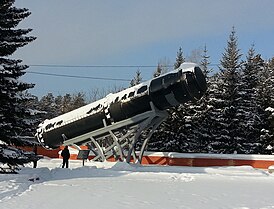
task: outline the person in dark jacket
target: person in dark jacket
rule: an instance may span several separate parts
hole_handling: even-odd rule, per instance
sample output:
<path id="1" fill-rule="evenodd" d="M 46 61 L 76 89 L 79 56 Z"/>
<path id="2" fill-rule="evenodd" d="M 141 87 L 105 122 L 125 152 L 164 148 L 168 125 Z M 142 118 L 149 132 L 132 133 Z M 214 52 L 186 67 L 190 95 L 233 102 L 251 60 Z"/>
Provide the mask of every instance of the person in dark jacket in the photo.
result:
<path id="1" fill-rule="evenodd" d="M 64 146 L 66 147 L 62 150 L 61 155 L 63 158 L 63 163 L 62 168 L 66 167 L 65 166 L 65 164 L 67 169 L 68 167 L 70 155 L 70 153 L 68 149 L 68 146 Z"/>
<path id="2" fill-rule="evenodd" d="M 35 157 L 36 158 L 37 156 L 37 145 L 35 145 L 33 146 L 33 150 Z M 33 168 L 36 168 L 37 166 L 37 160 L 38 159 L 34 159 L 33 162 Z"/>

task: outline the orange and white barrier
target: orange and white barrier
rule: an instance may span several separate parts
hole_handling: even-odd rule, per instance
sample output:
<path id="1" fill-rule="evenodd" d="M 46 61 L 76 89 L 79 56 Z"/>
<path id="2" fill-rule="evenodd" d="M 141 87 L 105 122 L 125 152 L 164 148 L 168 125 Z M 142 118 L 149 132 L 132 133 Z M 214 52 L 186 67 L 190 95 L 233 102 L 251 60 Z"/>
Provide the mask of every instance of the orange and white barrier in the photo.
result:
<path id="1" fill-rule="evenodd" d="M 142 160 L 142 164 L 155 164 L 159 165 L 180 166 L 202 167 L 217 166 L 240 166 L 247 165 L 251 166 L 255 168 L 266 169 L 274 164 L 274 155 L 257 155 L 235 154 L 211 154 L 189 153 L 163 152 L 145 152 Z M 70 148 L 71 155 L 71 159 L 77 159 L 78 150 Z M 90 160 L 95 156 L 91 154 L 89 158 Z M 109 161 L 115 161 L 114 158 L 110 158 Z M 83 146 L 82 149 L 88 149 Z"/>
<path id="2" fill-rule="evenodd" d="M 158 165 L 181 166 L 206 167 L 213 166 L 240 166 L 247 165 L 251 166 L 255 168 L 263 169 L 267 169 L 271 166 L 274 167 L 274 155 L 257 155 L 235 154 L 212 154 L 190 153 L 163 152 L 145 152 L 142 160 L 142 164 L 154 164 Z M 60 149 L 51 150 L 47 150 L 41 147 L 38 147 L 38 154 L 46 156 L 53 158 L 61 158 L 61 150 L 65 147 L 60 147 Z M 77 160 L 78 150 L 72 147 L 69 147 L 70 153 L 71 155 L 70 160 Z M 93 159 L 94 155 L 90 152 L 89 160 Z M 28 151 L 32 151 L 31 146 L 30 148 L 24 147 L 24 149 Z M 87 146 L 80 146 L 81 149 L 87 149 Z M 109 158 L 108 161 L 115 161 L 115 158 Z"/>
<path id="3" fill-rule="evenodd" d="M 177 153 L 169 153 L 169 165 L 178 166 L 192 166 L 197 167 L 220 166 L 240 166 L 247 165 L 251 166 L 255 168 L 266 169 L 271 166 L 274 165 L 274 155 L 258 155 L 236 154 L 201 154 L 195 153 L 191 154 Z"/>

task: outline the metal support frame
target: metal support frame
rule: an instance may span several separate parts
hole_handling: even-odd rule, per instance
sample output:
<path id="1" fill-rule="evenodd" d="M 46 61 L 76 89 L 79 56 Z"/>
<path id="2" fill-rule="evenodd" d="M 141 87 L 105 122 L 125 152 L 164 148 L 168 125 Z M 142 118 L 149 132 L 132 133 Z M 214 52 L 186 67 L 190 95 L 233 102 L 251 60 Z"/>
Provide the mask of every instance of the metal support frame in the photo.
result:
<path id="1" fill-rule="evenodd" d="M 161 111 L 155 108 L 155 106 L 150 102 L 151 107 L 151 111 L 146 112 L 125 120 L 108 125 L 103 120 L 105 127 L 83 135 L 68 140 L 63 144 L 68 145 L 79 145 L 85 142 L 89 141 L 88 145 L 93 153 L 95 154 L 94 161 L 104 161 L 113 156 L 117 160 L 124 161 L 128 163 L 132 162 L 135 163 L 141 163 L 144 152 L 147 146 L 149 140 L 156 129 L 168 115 L 166 111 Z M 135 146 L 138 141 L 142 142 L 141 150 L 136 153 Z"/>

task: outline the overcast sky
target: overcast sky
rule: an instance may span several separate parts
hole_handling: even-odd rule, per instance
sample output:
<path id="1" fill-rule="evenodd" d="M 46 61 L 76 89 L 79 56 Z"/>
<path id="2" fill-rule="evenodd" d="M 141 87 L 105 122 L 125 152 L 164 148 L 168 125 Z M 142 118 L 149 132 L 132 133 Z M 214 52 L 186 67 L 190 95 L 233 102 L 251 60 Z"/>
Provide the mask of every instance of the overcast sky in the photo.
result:
<path id="1" fill-rule="evenodd" d="M 31 92 L 40 97 L 50 92 L 56 94 L 74 93 L 80 91 L 87 92 L 97 87 L 107 89 L 114 85 L 127 87 L 130 81 L 118 81 L 72 78 L 41 75 L 30 73 L 36 72 L 84 76 L 99 78 L 132 79 L 138 69 L 137 67 L 127 68 L 54 67 L 42 67 L 32 65 L 65 65 L 69 66 L 104 65 L 129 65 L 140 66 L 149 65 L 155 66 L 162 59 L 169 60 L 173 65 L 179 47 L 182 47 L 185 56 L 190 55 L 191 51 L 202 48 L 207 45 L 208 53 L 211 57 L 211 63 L 218 64 L 226 46 L 226 42 L 233 26 L 235 27 L 239 45 L 244 58 L 248 49 L 254 43 L 257 52 L 262 54 L 263 58 L 270 58 L 274 56 L 274 0 L 231 0 L 227 1 L 213 0 L 202 1 L 194 0 L 185 1 L 181 0 L 140 0 L 136 1 L 130 0 L 82 0 L 78 1 L 72 0 L 16 0 L 16 6 L 28 8 L 32 14 L 18 26 L 22 28 L 33 28 L 31 35 L 38 37 L 35 41 L 16 52 L 15 57 L 23 60 L 25 64 L 30 65 L 28 72 L 23 78 L 24 81 L 35 83 L 35 87 Z M 155 68 L 151 67 L 140 67 L 141 74 L 144 80 L 150 79 Z"/>

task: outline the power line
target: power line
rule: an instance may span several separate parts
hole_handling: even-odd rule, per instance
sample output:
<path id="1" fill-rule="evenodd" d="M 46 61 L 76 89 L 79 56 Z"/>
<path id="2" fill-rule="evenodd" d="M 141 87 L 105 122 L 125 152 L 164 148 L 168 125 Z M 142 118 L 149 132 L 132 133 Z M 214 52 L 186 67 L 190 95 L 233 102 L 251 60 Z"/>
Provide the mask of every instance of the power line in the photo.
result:
<path id="1" fill-rule="evenodd" d="M 27 66 L 34 67 L 38 67 L 57 68 L 155 68 L 158 66 L 148 65 L 66 65 L 60 64 L 62 65 L 50 64 L 32 64 Z M 121 81 L 128 82 L 132 81 L 129 79 L 119 78 L 115 78 L 95 77 L 85 76 L 71 75 L 63 74 L 49 73 L 35 72 L 31 71 L 27 71 L 26 73 L 42 75 L 49 76 L 63 77 L 70 78 L 87 79 L 113 81 Z"/>
<path id="2" fill-rule="evenodd" d="M 27 66 L 34 67 L 39 67 L 56 68 L 154 68 L 159 67 L 156 65 L 69 65 L 59 64 L 61 65 L 55 64 L 31 64 Z M 218 64 L 210 64 L 207 66 L 218 66 Z M 173 67 L 173 65 L 168 65 L 165 67 Z"/>
<path id="3" fill-rule="evenodd" d="M 128 79 L 118 78 L 113 78 L 97 77 L 84 76 L 70 75 L 63 74 L 47 73 L 36 72 L 30 71 L 25 72 L 28 73 L 41 75 L 52 76 L 63 77 L 74 78 L 85 79 L 102 80 L 120 81 L 124 81 L 128 82 L 132 80 Z"/>
<path id="4" fill-rule="evenodd" d="M 153 68 L 158 66 L 152 65 L 67 65 L 59 64 L 61 65 L 51 64 L 31 64 L 27 66 L 34 67 L 41 67 L 58 68 Z"/>
<path id="5" fill-rule="evenodd" d="M 153 68 L 151 67 L 155 68 L 158 66 L 150 65 L 62 65 L 40 64 L 33 64 L 35 65 L 30 65 L 28 66 L 35 67 L 40 67 L 59 68 Z M 31 71 L 27 71 L 26 73 L 42 75 L 48 76 L 63 77 L 70 78 L 87 79 L 100 80 L 119 81 L 128 82 L 132 81 L 130 79 L 118 78 L 113 78 L 97 77 L 85 76 L 71 75 L 63 74 L 49 73 L 35 72 Z M 216 64 L 210 64 L 207 66 L 219 66 Z M 173 67 L 171 64 L 170 66 L 166 66 L 169 67 Z"/>

